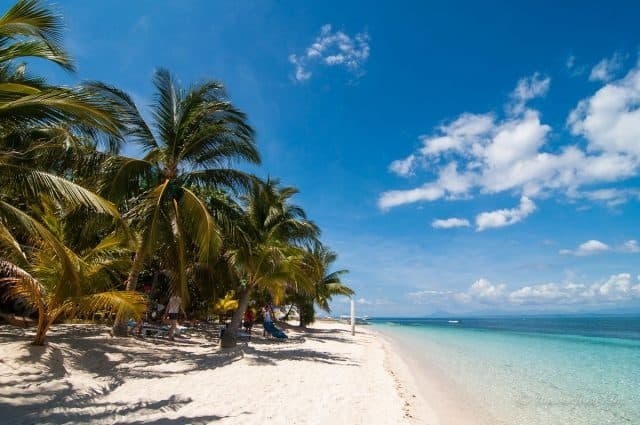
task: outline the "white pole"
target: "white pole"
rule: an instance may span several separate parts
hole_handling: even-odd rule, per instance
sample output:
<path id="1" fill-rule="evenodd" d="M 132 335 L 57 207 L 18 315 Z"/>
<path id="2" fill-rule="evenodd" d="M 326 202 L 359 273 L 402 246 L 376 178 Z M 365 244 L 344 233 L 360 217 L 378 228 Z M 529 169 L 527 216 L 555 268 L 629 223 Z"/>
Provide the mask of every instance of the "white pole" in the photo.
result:
<path id="1" fill-rule="evenodd" d="M 355 300 L 351 299 L 351 331 L 352 335 L 355 335 Z"/>

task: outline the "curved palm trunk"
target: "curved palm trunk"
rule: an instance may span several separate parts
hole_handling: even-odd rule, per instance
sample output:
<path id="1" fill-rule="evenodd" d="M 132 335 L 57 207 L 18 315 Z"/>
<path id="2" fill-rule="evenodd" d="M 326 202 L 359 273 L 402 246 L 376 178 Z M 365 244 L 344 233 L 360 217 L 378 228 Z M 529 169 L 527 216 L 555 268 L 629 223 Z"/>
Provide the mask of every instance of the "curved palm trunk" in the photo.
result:
<path id="1" fill-rule="evenodd" d="M 231 325 L 226 329 L 222 338 L 221 339 L 221 348 L 231 348 L 236 346 L 237 342 L 237 332 L 240 326 L 245 311 L 248 306 L 251 295 L 253 291 L 253 287 L 249 286 L 248 288 L 241 292 L 238 307 L 232 317 Z"/>
<path id="2" fill-rule="evenodd" d="M 36 335 L 34 340 L 32 344 L 38 346 L 43 346 L 45 340 L 46 334 L 53 320 L 49 316 L 47 306 L 42 303 L 39 308 L 38 317 L 38 321 L 36 331 Z"/>
<path id="3" fill-rule="evenodd" d="M 143 247 L 141 246 L 136 253 L 134 259 L 133 263 L 126 282 L 125 291 L 133 291 L 137 286 L 139 275 L 143 267 L 144 255 Z M 128 329 L 126 319 L 124 315 L 118 314 L 116 317 L 112 330 L 114 336 L 128 336 Z"/>

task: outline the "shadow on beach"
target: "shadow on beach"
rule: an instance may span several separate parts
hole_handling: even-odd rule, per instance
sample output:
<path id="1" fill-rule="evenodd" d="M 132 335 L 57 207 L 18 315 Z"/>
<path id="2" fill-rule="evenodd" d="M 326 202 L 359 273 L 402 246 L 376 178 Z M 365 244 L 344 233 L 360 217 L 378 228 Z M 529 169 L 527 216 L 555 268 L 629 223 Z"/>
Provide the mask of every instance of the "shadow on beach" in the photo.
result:
<path id="1" fill-rule="evenodd" d="M 209 423 L 226 417 L 214 415 L 140 421 L 139 417 L 164 412 L 175 412 L 189 405 L 193 400 L 187 397 L 172 396 L 165 398 L 127 402 L 110 402 L 108 396 L 132 379 L 154 380 L 222 367 L 243 359 L 251 366 L 273 365 L 285 360 L 318 362 L 348 366 L 357 366 L 348 357 L 301 347 L 306 339 L 332 339 L 342 342 L 349 342 L 340 330 L 330 331 L 310 329 L 290 333 L 290 338 L 283 341 L 262 337 L 256 328 L 250 341 L 241 342 L 234 349 L 218 350 L 218 338 L 212 332 L 196 331 L 189 337 L 180 338 L 173 342 L 163 339 L 137 338 L 112 338 L 106 326 L 88 325 L 62 325 L 52 328 L 45 347 L 30 346 L 32 331 L 2 325 L 0 329 L 0 351 L 14 353 L 0 357 L 0 410 L 11 423 L 97 423 L 160 424 Z M 91 376 L 91 385 L 79 386 L 75 381 L 74 375 Z M 5 360 L 8 356 L 13 358 L 11 365 Z M 128 416 L 136 417 L 127 421 Z"/>

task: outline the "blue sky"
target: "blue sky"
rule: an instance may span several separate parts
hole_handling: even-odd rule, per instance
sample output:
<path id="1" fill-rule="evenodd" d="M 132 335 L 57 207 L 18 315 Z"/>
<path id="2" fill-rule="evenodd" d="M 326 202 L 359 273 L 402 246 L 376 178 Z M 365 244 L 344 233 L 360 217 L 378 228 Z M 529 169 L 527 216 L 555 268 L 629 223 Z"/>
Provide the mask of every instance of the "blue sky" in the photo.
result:
<path id="1" fill-rule="evenodd" d="M 443 310 L 458 313 L 489 312 L 568 312 L 640 309 L 640 226 L 640 64 L 639 2 L 630 2 L 538 2 L 519 6 L 512 2 L 376 2 L 279 2 L 147 1 L 71 2 L 57 3 L 68 28 L 64 40 L 79 65 L 76 76 L 55 72 L 53 78 L 64 83 L 96 78 L 127 90 L 141 106 L 149 103 L 152 95 L 151 76 L 156 67 L 167 67 L 185 84 L 206 78 L 223 80 L 234 102 L 248 113 L 256 130 L 264 165 L 253 171 L 262 176 L 273 176 L 302 190 L 296 200 L 323 229 L 324 241 L 341 255 L 337 266 L 351 271 L 346 280 L 357 292 L 358 312 L 371 315 L 424 315 Z M 345 299 L 334 302 L 335 313 L 347 312 Z"/>

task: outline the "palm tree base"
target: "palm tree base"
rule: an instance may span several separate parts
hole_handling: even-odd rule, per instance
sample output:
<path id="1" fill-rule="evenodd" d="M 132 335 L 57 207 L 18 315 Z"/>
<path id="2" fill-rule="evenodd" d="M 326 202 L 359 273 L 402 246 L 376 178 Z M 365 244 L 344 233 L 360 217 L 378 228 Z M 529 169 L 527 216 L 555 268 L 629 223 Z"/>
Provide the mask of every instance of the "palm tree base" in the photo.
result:
<path id="1" fill-rule="evenodd" d="M 237 344 L 237 336 L 232 332 L 228 330 L 223 334 L 223 335 L 220 340 L 220 347 L 224 349 L 225 348 L 232 348 L 236 346 Z"/>
<path id="2" fill-rule="evenodd" d="M 121 323 L 115 322 L 112 328 L 112 335 L 118 337 L 127 337 L 128 335 L 128 327 L 126 323 Z"/>

